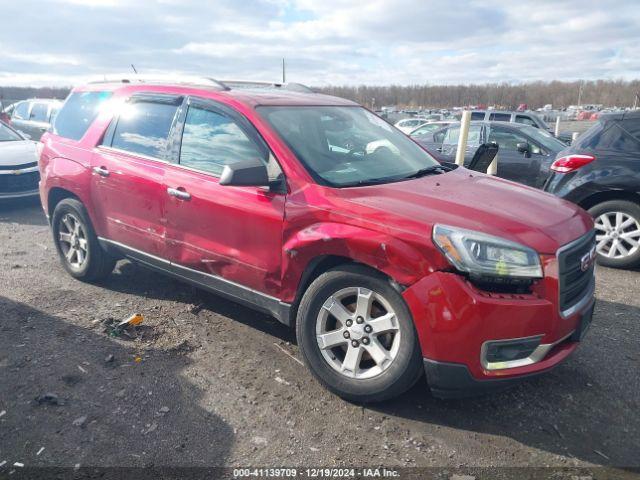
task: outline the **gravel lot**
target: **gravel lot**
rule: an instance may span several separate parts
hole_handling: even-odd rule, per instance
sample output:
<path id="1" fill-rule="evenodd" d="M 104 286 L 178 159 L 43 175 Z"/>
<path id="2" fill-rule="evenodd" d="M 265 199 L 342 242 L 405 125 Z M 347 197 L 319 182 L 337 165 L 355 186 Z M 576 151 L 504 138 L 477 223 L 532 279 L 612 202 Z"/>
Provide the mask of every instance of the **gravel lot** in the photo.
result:
<path id="1" fill-rule="evenodd" d="M 70 278 L 59 265 L 45 218 L 36 201 L 0 205 L 0 457 L 0 479 L 13 469 L 16 461 L 28 466 L 375 466 L 491 467 L 502 466 L 611 467 L 609 474 L 634 475 L 627 468 L 640 466 L 640 347 L 640 273 L 599 268 L 596 315 L 586 341 L 571 359 L 549 374 L 502 393 L 473 399 L 446 401 L 431 398 L 423 381 L 398 400 L 371 406 L 351 405 L 322 389 L 300 363 L 293 333 L 267 316 L 161 276 L 125 261 L 103 285 L 84 284 Z M 125 318 L 136 311 L 146 317 L 135 338 L 113 337 L 104 332 L 104 320 Z"/>

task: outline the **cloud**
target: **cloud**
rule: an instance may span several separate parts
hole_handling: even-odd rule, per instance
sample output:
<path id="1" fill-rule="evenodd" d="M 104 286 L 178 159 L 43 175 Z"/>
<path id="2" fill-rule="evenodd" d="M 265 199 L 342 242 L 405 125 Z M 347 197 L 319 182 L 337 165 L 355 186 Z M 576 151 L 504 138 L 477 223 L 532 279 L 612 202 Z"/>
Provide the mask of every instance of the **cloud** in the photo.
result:
<path id="1" fill-rule="evenodd" d="M 518 2 L 466 0 L 365 0 L 220 0 L 204 2 L 200 0 L 92 0 L 25 0 L 3 4 L 3 27 L 0 31 L 0 84 L 74 84 L 115 72 L 128 71 L 132 63 L 143 73 L 172 72 L 206 76 L 274 80 L 279 78 L 281 57 L 286 57 L 289 80 L 316 85 L 339 84 L 390 84 L 513 82 L 533 80 L 618 78 L 631 79 L 640 77 L 640 11 L 635 0 L 614 0 L 605 3 L 593 0 L 523 0 Z"/>

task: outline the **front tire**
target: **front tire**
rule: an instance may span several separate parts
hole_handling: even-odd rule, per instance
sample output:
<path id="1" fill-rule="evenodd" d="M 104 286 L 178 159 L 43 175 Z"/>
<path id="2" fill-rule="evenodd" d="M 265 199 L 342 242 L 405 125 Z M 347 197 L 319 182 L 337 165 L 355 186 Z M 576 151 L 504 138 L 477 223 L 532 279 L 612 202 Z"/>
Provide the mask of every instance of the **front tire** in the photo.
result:
<path id="1" fill-rule="evenodd" d="M 601 203 L 589 209 L 589 213 L 594 217 L 596 231 L 597 253 L 598 262 L 602 265 L 617 268 L 630 268 L 640 265 L 640 205 L 629 201 L 613 200 Z"/>
<path id="2" fill-rule="evenodd" d="M 355 265 L 349 265 L 333 269 L 321 275 L 312 283 L 304 294 L 298 310 L 296 327 L 297 341 L 306 364 L 317 379 L 329 390 L 348 400 L 359 402 L 378 402 L 398 396 L 410 388 L 419 378 L 423 370 L 420 348 L 410 312 L 402 297 L 383 276 L 368 268 Z"/>
<path id="3" fill-rule="evenodd" d="M 51 222 L 54 242 L 62 264 L 66 271 L 72 276 L 83 281 L 92 282 L 100 280 L 108 276 L 113 270 L 117 260 L 103 250 L 99 243 L 91 222 L 84 206 L 80 201 L 72 198 L 67 198 L 58 203 L 53 213 Z"/>

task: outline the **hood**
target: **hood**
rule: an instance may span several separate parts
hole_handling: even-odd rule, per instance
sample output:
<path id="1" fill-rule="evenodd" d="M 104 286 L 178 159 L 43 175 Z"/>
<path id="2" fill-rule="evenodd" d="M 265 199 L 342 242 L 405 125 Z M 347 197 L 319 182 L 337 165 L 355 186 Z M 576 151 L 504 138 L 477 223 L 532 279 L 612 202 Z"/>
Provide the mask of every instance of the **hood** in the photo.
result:
<path id="1" fill-rule="evenodd" d="M 36 146 L 35 142 L 28 140 L 21 140 L 19 141 L 6 141 L 0 142 L 0 167 L 8 167 L 19 166 L 35 162 L 38 160 Z"/>
<path id="2" fill-rule="evenodd" d="M 348 202 L 377 210 L 376 220 L 385 225 L 398 228 L 416 230 L 421 234 L 430 235 L 434 224 L 439 223 L 478 231 L 504 238 L 529 246 L 540 253 L 554 254 L 559 247 L 579 237 L 593 228 L 593 221 L 585 211 L 568 202 L 538 190 L 495 177 L 470 171 L 463 167 L 447 173 L 403 182 L 365 187 L 344 189 L 345 198 Z"/>

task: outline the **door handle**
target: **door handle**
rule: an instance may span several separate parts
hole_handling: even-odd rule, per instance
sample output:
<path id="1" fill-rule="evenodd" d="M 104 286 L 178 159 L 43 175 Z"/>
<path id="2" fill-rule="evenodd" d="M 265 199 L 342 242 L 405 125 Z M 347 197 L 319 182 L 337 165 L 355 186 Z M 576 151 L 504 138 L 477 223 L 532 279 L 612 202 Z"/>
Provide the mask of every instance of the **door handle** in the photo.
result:
<path id="1" fill-rule="evenodd" d="M 183 189 L 179 188 L 167 188 L 167 194 L 174 197 L 184 200 L 189 200 L 191 197 L 191 195 Z"/>
<path id="2" fill-rule="evenodd" d="M 93 172 L 103 177 L 108 177 L 110 173 L 109 172 L 107 168 L 103 167 L 93 167 Z"/>

